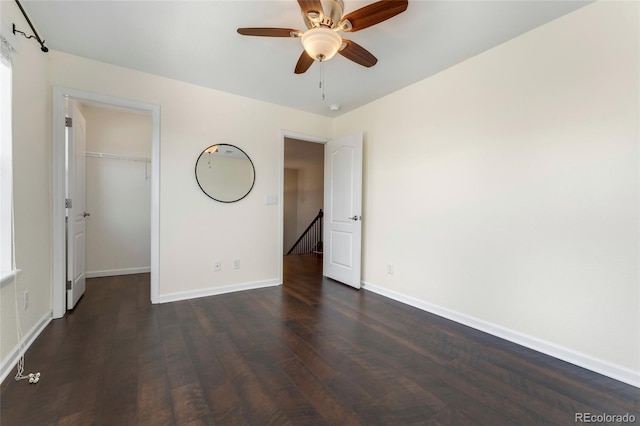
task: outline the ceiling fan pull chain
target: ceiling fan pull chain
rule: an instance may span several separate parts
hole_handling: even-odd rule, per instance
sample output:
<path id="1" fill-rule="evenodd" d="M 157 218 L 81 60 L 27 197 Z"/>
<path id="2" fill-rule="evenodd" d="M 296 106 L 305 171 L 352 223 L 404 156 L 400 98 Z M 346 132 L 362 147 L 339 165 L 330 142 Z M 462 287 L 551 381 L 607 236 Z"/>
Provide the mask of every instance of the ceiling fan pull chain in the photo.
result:
<path id="1" fill-rule="evenodd" d="M 319 87 L 321 90 L 321 100 L 325 100 L 324 80 L 324 61 L 321 61 L 320 64 L 320 78 Z"/>

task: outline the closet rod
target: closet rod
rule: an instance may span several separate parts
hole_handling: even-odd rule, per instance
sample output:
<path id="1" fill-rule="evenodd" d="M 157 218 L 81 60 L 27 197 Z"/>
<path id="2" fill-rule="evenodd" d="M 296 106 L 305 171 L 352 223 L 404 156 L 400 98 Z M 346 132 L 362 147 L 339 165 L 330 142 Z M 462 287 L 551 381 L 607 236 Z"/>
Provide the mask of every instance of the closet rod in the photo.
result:
<path id="1" fill-rule="evenodd" d="M 150 163 L 152 159 L 144 157 L 126 156 L 97 152 L 90 152 L 88 151 L 84 153 L 88 157 L 103 158 L 120 160 L 137 161 L 142 162 L 146 162 Z"/>

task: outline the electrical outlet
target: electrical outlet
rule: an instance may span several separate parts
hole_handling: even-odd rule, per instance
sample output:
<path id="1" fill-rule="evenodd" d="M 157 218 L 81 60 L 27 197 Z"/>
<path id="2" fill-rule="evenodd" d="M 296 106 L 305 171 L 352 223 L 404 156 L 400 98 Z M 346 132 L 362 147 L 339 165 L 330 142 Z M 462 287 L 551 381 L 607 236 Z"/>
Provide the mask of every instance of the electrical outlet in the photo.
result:
<path id="1" fill-rule="evenodd" d="M 233 269 L 240 269 L 240 259 L 234 259 L 233 262 Z"/>
<path id="2" fill-rule="evenodd" d="M 390 263 L 388 264 L 387 265 L 387 273 L 390 274 L 394 274 L 394 265 Z"/>
<path id="3" fill-rule="evenodd" d="M 28 291 L 24 291 L 23 296 L 23 310 L 24 310 L 28 309 L 29 305 L 29 293 Z"/>
<path id="4" fill-rule="evenodd" d="M 222 269 L 222 264 L 220 260 L 216 260 L 214 263 L 214 271 L 217 272 L 221 271 Z"/>

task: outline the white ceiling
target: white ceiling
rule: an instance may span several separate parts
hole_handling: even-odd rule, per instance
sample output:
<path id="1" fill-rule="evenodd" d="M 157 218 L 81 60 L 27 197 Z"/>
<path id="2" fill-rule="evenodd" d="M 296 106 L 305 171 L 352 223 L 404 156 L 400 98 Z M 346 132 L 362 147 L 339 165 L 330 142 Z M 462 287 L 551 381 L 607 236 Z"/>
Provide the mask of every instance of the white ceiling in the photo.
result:
<path id="1" fill-rule="evenodd" d="M 235 30 L 239 27 L 280 27 L 305 29 L 298 4 L 295 0 L 225 1 L 221 0 L 199 1 L 95 1 L 22 0 L 23 5 L 37 30 L 49 48 L 109 63 L 327 116 L 337 116 L 425 78 L 587 4 L 584 0 L 578 1 L 560 0 L 442 1 L 410 0 L 407 11 L 375 26 L 345 36 L 369 50 L 380 60 L 373 68 L 365 68 L 338 55 L 324 64 L 326 99 L 322 101 L 319 87 L 320 64 L 316 62 L 304 75 L 294 75 L 293 70 L 302 50 L 299 39 L 240 36 Z M 374 2 L 346 0 L 345 14 Z M 343 107 L 338 113 L 329 110 L 330 104 L 339 104 Z M 16 22 L 17 29 L 28 30 L 26 22 Z"/>

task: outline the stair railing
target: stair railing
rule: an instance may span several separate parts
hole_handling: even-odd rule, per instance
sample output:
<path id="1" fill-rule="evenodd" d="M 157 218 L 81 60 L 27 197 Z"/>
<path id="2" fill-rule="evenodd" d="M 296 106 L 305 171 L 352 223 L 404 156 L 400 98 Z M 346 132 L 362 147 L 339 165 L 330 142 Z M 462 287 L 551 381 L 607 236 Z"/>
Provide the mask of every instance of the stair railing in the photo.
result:
<path id="1" fill-rule="evenodd" d="M 321 208 L 318 214 L 298 239 L 287 253 L 287 255 L 294 254 L 313 253 L 311 252 L 322 253 L 323 247 L 323 241 L 322 243 L 323 233 L 322 224 L 323 212 Z"/>

